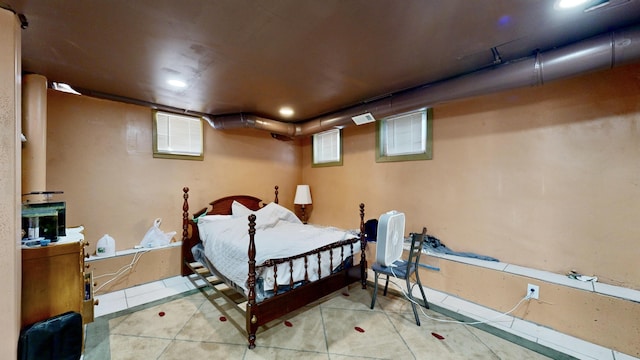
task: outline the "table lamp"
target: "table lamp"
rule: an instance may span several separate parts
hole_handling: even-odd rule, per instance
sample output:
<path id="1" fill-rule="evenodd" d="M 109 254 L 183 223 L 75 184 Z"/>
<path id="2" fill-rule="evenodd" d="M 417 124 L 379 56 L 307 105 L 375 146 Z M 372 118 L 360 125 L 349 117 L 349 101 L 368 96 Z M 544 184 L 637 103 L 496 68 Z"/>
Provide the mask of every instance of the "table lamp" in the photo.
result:
<path id="1" fill-rule="evenodd" d="M 294 200 L 294 204 L 301 205 L 302 213 L 302 219 L 301 219 L 304 224 L 307 224 L 306 216 L 305 211 L 305 205 L 312 204 L 312 199 L 311 197 L 309 185 L 297 185 L 297 187 Z"/>

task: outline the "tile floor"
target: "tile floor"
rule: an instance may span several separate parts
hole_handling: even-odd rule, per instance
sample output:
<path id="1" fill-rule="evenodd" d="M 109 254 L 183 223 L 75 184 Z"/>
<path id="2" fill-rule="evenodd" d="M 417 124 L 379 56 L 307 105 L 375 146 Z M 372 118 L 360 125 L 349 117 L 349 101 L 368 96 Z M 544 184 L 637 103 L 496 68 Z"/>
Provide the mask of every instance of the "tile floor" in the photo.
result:
<path id="1" fill-rule="evenodd" d="M 628 360 L 635 358 L 507 316 L 491 326 L 483 325 L 479 328 L 451 323 L 443 323 L 427 318 L 450 319 L 446 315 L 461 319 L 493 319 L 496 312 L 426 288 L 427 294 L 433 310 L 425 310 L 425 315 L 421 315 L 422 326 L 415 325 L 410 305 L 406 300 L 392 295 L 385 297 L 380 293 L 374 310 L 369 309 L 372 288 L 364 290 L 355 285 L 347 292 L 337 292 L 319 302 L 294 313 L 286 319 L 277 320 L 258 331 L 256 349 L 248 351 L 244 328 L 244 318 L 234 309 L 229 309 L 222 299 L 216 299 L 217 307 L 185 277 L 175 277 L 95 297 L 101 301 L 95 308 L 96 321 L 87 326 L 84 360 L 131 359 L 171 359 L 208 358 L 243 359 L 285 359 L 299 357 L 325 359 L 380 359 L 401 358 L 420 359 L 424 358 L 441 359 L 595 359 Z M 439 340 L 432 333 L 442 335 L 445 339 Z M 529 349 L 544 353 L 547 357 Z"/>

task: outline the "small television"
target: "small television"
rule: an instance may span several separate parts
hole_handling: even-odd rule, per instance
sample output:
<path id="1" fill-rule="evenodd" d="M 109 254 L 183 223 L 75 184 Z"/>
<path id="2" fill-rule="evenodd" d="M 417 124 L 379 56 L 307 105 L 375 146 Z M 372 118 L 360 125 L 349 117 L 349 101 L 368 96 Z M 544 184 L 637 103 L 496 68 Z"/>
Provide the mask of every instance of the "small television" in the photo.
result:
<path id="1" fill-rule="evenodd" d="M 383 266 L 388 266 L 401 258 L 403 250 L 405 225 L 405 214 L 394 210 L 392 210 L 381 215 L 378 221 L 376 252 L 376 262 Z"/>
<path id="2" fill-rule="evenodd" d="M 55 201 L 57 202 L 25 203 L 22 206 L 22 221 L 23 239 L 34 239 L 43 238 L 48 239 L 54 242 L 57 241 L 59 236 L 65 236 L 66 222 L 66 203 L 63 201 Z"/>

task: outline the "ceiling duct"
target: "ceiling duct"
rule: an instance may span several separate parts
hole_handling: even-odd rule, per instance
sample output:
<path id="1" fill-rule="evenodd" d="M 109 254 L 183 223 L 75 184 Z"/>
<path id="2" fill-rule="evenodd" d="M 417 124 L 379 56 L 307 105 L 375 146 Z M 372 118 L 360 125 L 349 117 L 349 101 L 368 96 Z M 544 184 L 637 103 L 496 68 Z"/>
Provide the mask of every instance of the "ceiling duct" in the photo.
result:
<path id="1" fill-rule="evenodd" d="M 514 61 L 506 62 L 457 77 L 393 94 L 383 98 L 351 107 L 297 124 L 288 123 L 247 114 L 212 116 L 210 122 L 215 129 L 222 129 L 252 127 L 288 136 L 306 136 L 337 127 L 344 127 L 352 124 L 352 117 L 368 113 L 378 119 L 392 115 L 432 106 L 440 103 L 522 87 L 541 85 L 548 82 L 578 75 L 588 72 L 606 69 L 640 60 L 640 25 L 622 29 L 559 48 Z"/>
<path id="2" fill-rule="evenodd" d="M 207 120 L 212 127 L 219 130 L 227 129 L 248 128 L 254 128 L 268 131 L 272 133 L 289 136 L 294 136 L 296 133 L 296 129 L 294 124 L 261 117 L 251 114 L 242 113 L 238 114 L 215 116 L 208 117 Z"/>

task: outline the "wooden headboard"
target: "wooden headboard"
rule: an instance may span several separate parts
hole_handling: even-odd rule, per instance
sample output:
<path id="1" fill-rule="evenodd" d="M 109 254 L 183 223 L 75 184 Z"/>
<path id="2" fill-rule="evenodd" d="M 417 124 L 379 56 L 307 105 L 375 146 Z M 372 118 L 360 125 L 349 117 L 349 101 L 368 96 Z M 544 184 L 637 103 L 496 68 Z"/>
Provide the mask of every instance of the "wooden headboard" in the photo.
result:
<path id="1" fill-rule="evenodd" d="M 198 217 L 204 214 L 209 215 L 232 215 L 232 205 L 235 200 L 250 209 L 256 211 L 263 207 L 262 200 L 253 196 L 247 195 L 239 195 L 227 196 L 210 202 L 208 207 L 203 208 L 193 214 L 193 218 L 189 216 L 189 208 L 188 197 L 189 187 L 183 187 L 183 212 L 182 255 L 183 262 L 182 269 L 183 275 L 191 273 L 184 262 L 193 262 L 194 260 L 191 252 L 191 248 L 201 241 L 197 226 L 193 219 Z M 274 202 L 278 204 L 278 191 L 279 187 L 275 185 L 275 197 Z"/>
<path id="2" fill-rule="evenodd" d="M 236 201 L 242 204 L 248 208 L 255 211 L 261 208 L 263 206 L 261 204 L 262 200 L 258 198 L 252 196 L 244 195 L 234 195 L 215 200 L 210 203 L 210 207 L 204 208 L 199 211 L 194 213 L 192 217 L 196 218 L 206 213 L 206 215 L 232 215 L 232 203 Z"/>

